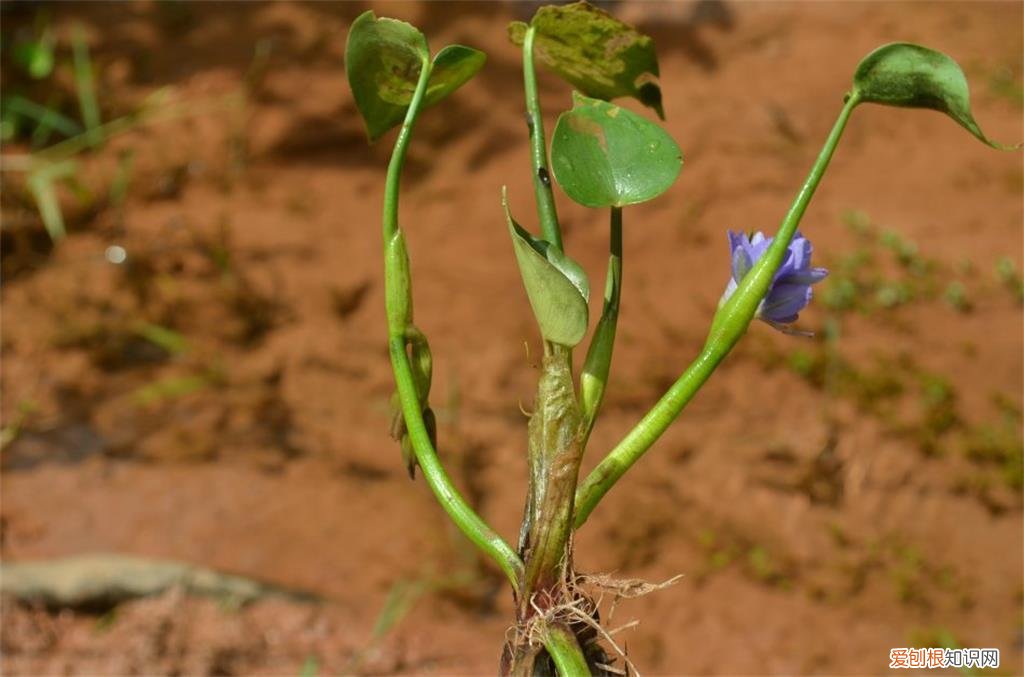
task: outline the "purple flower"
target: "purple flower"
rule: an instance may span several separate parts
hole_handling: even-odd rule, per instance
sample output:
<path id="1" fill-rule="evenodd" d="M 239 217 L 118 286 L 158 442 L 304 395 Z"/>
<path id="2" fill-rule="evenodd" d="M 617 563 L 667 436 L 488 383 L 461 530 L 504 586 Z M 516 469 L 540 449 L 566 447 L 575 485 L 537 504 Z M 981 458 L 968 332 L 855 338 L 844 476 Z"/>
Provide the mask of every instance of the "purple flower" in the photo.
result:
<path id="1" fill-rule="evenodd" d="M 789 245 L 783 262 L 777 271 L 765 297 L 758 306 L 756 317 L 774 326 L 794 322 L 798 317 L 798 312 L 807 306 L 812 296 L 811 285 L 823 279 L 829 272 L 823 268 L 811 268 L 810 263 L 812 248 L 811 242 L 797 232 Z M 758 231 L 751 237 L 729 231 L 728 235 L 731 249 L 732 275 L 720 303 L 724 303 L 735 291 L 739 283 L 767 250 L 773 239 Z"/>

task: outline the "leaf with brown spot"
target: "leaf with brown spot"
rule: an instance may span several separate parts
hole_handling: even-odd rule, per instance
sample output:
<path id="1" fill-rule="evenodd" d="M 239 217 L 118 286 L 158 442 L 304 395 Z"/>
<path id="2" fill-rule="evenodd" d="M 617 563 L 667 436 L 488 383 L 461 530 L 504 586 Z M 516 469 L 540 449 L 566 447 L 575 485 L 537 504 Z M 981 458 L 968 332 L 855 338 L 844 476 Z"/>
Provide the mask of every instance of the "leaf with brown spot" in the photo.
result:
<path id="1" fill-rule="evenodd" d="M 674 183 L 682 164 L 682 153 L 671 137 L 655 123 L 613 104 L 574 93 L 574 107 L 560 116 L 552 138 L 551 156 L 553 173 L 560 186 L 574 201 L 589 207 L 623 206 L 647 201 L 663 193 Z"/>
<path id="2" fill-rule="evenodd" d="M 658 83 L 659 69 L 653 39 L 585 1 L 567 5 L 541 7 L 530 22 L 536 32 L 534 44 L 536 55 L 543 63 L 589 97 L 608 100 L 629 95 L 655 111 L 664 120 L 661 91 Z M 514 21 L 508 28 L 509 39 L 516 45 L 523 45 L 527 24 Z"/>

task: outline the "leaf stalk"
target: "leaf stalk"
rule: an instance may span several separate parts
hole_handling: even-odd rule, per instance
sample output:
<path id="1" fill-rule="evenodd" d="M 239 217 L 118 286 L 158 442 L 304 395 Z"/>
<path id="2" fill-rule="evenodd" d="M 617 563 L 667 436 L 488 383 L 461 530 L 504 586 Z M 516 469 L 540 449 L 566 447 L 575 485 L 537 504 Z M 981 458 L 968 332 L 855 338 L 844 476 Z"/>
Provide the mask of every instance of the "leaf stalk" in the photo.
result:
<path id="1" fill-rule="evenodd" d="M 539 222 L 544 239 L 559 250 L 563 249 L 561 233 L 551 183 L 551 177 L 548 162 L 545 134 L 534 65 L 533 51 L 535 28 L 531 25 L 526 31 L 523 46 L 523 60 L 525 95 L 531 150 L 532 172 L 535 191 Z"/>
<path id="2" fill-rule="evenodd" d="M 835 151 L 852 111 L 861 102 L 854 91 L 846 97 L 845 103 L 823 147 L 789 210 L 785 216 L 769 249 L 744 278 L 730 299 L 718 309 L 704 349 L 659 401 L 627 435 L 599 464 L 578 487 L 576 495 L 575 528 L 582 526 L 598 503 L 623 475 L 654 443 L 677 417 L 746 331 L 784 258 L 786 251 Z"/>

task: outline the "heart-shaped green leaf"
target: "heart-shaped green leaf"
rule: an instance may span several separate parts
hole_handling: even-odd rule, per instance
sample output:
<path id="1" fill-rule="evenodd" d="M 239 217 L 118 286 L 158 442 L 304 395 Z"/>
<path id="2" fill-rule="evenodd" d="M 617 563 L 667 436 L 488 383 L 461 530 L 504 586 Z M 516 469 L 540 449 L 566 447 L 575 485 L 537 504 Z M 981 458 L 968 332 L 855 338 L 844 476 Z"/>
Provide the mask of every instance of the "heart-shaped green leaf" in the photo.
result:
<path id="1" fill-rule="evenodd" d="M 404 119 L 422 69 L 429 59 L 428 43 L 422 33 L 410 24 L 390 18 L 377 18 L 371 10 L 362 14 L 353 22 L 347 40 L 345 60 L 347 76 L 358 108 L 363 117 L 369 139 L 373 142 Z M 437 103 L 470 79 L 484 63 L 485 55 L 480 51 L 460 45 L 450 45 L 435 56 L 424 100 L 424 107 Z"/>
<path id="2" fill-rule="evenodd" d="M 514 220 L 509 210 L 506 193 L 503 188 L 503 205 L 517 260 L 530 303 L 544 338 L 549 341 L 571 347 L 579 343 L 586 333 L 588 322 L 589 285 L 585 273 L 581 267 L 557 248 L 544 241 L 534 237 Z"/>
<path id="3" fill-rule="evenodd" d="M 583 1 L 568 5 L 541 7 L 530 21 L 536 32 L 534 47 L 540 60 L 586 95 L 606 100 L 630 95 L 652 109 L 664 120 L 661 91 L 658 82 L 659 70 L 653 39 L 605 12 Z M 509 36 L 514 44 L 522 46 L 527 26 L 521 22 L 513 22 L 508 29 Z"/>
<path id="4" fill-rule="evenodd" d="M 576 202 L 589 207 L 623 206 L 647 201 L 666 191 L 675 182 L 682 164 L 682 153 L 672 138 L 658 125 L 630 111 L 607 102 L 582 96 L 574 92 L 574 107 L 559 117 L 552 139 L 552 168 L 556 179 L 565 192 Z"/>
<path id="5" fill-rule="evenodd" d="M 854 75 L 854 91 L 859 100 L 893 106 L 932 109 L 945 113 L 983 142 L 997 149 L 1013 149 L 991 141 L 982 131 L 971 113 L 968 83 L 962 70 L 954 60 L 940 52 L 910 43 L 893 43 L 876 49 L 861 61 Z"/>
<path id="6" fill-rule="evenodd" d="M 428 46 L 422 33 L 410 24 L 389 18 L 377 19 L 372 10 L 362 13 L 353 23 L 347 39 L 345 59 L 347 76 L 358 108 L 363 116 L 369 138 L 373 141 L 402 120 L 415 88 L 421 70 L 429 58 Z"/>

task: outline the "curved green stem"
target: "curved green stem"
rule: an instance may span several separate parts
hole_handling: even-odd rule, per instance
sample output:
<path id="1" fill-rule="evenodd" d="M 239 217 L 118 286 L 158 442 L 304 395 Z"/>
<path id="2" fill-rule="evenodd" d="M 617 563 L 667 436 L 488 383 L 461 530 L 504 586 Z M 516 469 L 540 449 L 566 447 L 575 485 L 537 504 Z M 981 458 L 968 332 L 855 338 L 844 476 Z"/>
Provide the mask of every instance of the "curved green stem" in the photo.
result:
<path id="1" fill-rule="evenodd" d="M 406 428 L 415 455 L 427 483 L 437 499 L 458 528 L 480 549 L 491 557 L 504 572 L 517 592 L 523 573 L 523 563 L 516 553 L 469 505 L 454 486 L 439 460 L 424 422 L 420 396 L 406 348 L 411 318 L 410 272 L 404 242 L 398 224 L 399 179 L 410 137 L 421 106 L 430 76 L 430 62 L 424 60 L 418 83 L 397 140 L 387 173 L 382 221 L 385 247 L 385 285 L 388 304 L 389 346 L 392 365 Z"/>
<path id="2" fill-rule="evenodd" d="M 854 93 L 847 97 L 845 104 L 808 176 L 785 217 L 769 249 L 740 283 L 733 295 L 716 313 L 708 339 L 701 353 L 634 429 L 608 454 L 579 487 L 576 494 L 575 527 L 580 528 L 600 500 L 621 477 L 653 444 L 676 418 L 746 331 L 767 291 L 814 193 L 829 163 L 852 111 L 859 102 L 858 96 Z"/>
<path id="3" fill-rule="evenodd" d="M 560 677 L 588 677 L 591 673 L 581 648 L 574 634 L 566 627 L 559 625 L 549 625 L 544 628 L 542 636 L 544 647 L 553 660 Z"/>
<path id="4" fill-rule="evenodd" d="M 531 25 L 526 31 L 523 46 L 523 58 L 525 97 L 530 138 L 533 181 L 541 230 L 544 239 L 560 250 L 563 248 L 561 234 L 551 184 L 551 180 L 547 157 L 546 141 L 535 73 L 533 55 L 533 47 L 535 30 Z"/>
<path id="5" fill-rule="evenodd" d="M 386 177 L 382 218 L 384 241 L 388 242 L 398 229 L 398 212 L 400 177 L 412 131 L 420 111 L 431 73 L 431 63 L 424 58 L 417 84 L 395 144 L 389 164 Z M 389 330 L 394 331 L 393 327 Z"/>
<path id="6" fill-rule="evenodd" d="M 727 351 L 717 354 L 706 348 L 659 401 L 627 435 L 598 465 L 578 487 L 575 498 L 575 525 L 577 529 L 583 524 L 601 499 L 632 465 L 646 452 L 677 417 L 718 365 Z"/>
<path id="7" fill-rule="evenodd" d="M 853 109 L 860 103 L 859 95 L 855 91 L 847 95 L 844 106 L 808 176 L 783 220 L 776 235 L 767 251 L 742 281 L 730 299 L 720 307 L 713 321 L 707 343 L 727 343 L 729 348 L 743 335 L 754 317 L 758 306 L 769 290 L 776 272 L 783 262 L 789 245 L 817 187 L 829 163 Z"/>
<path id="8" fill-rule="evenodd" d="M 581 371 L 580 384 L 581 405 L 584 417 L 584 446 L 596 419 L 607 385 L 616 334 L 621 292 L 623 256 L 622 245 L 622 212 L 620 207 L 612 207 L 610 218 L 610 253 L 602 314 L 596 327 Z"/>
<path id="9" fill-rule="evenodd" d="M 388 342 L 403 414 L 416 457 L 425 479 L 439 502 L 456 525 L 478 548 L 490 556 L 507 576 L 517 593 L 523 574 L 523 564 L 516 552 L 472 509 L 454 486 L 440 462 L 429 438 L 417 397 L 415 383 L 406 353 L 404 337 L 392 337 Z"/>

